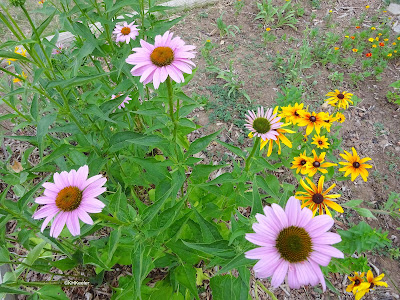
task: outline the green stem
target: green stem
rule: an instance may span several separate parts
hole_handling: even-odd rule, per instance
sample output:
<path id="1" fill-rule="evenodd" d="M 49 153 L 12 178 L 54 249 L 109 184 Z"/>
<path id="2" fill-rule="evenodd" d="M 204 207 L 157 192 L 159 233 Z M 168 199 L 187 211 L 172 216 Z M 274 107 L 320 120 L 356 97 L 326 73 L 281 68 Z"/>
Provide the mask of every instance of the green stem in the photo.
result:
<path id="1" fill-rule="evenodd" d="M 123 222 L 119 220 L 115 217 L 109 216 L 103 213 L 99 213 L 95 214 L 96 217 L 105 221 L 107 221 L 113 223 L 117 225 L 129 225 L 129 223 Z"/>
<path id="2" fill-rule="evenodd" d="M 173 97 L 174 99 L 172 83 L 171 82 L 171 78 L 168 76 L 166 81 L 167 85 L 168 93 L 169 107 L 169 111 L 170 117 L 173 123 L 173 142 L 175 145 L 175 153 L 177 157 L 176 141 L 177 139 L 177 131 L 178 123 L 174 115 L 174 102 Z M 178 118 L 179 120 L 179 116 L 177 116 Z"/>
<path id="3" fill-rule="evenodd" d="M 260 137 L 256 137 L 255 144 L 254 142 L 253 148 L 250 154 L 247 158 L 245 162 L 245 171 L 247 172 L 249 169 L 251 164 L 251 160 L 260 144 L 261 139 Z"/>
<path id="4" fill-rule="evenodd" d="M 273 293 L 266 288 L 260 281 L 255 282 L 262 288 L 264 292 L 268 294 L 273 300 L 278 300 Z"/>

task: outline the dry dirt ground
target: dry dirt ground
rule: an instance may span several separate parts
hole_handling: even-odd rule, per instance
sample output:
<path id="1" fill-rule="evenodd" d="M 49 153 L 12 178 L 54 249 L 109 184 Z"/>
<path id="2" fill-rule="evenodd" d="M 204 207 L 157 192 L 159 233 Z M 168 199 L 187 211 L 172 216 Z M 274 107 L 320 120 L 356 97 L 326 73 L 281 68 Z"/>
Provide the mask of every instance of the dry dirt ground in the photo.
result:
<path id="1" fill-rule="evenodd" d="M 243 0 L 244 6 L 241 12 L 236 16 L 233 1 L 220 0 L 215 5 L 188 10 L 185 19 L 171 30 L 183 38 L 187 43 L 197 45 L 199 52 L 195 61 L 199 68 L 196 76 L 188 87 L 187 92 L 205 96 L 211 101 L 215 101 L 215 96 L 207 87 L 226 83 L 205 70 L 206 63 L 199 49 L 209 40 L 217 46 L 210 52 L 217 60 L 216 65 L 222 69 L 229 69 L 230 60 L 238 77 L 244 81 L 244 89 L 252 100 L 254 105 L 275 106 L 275 100 L 280 87 L 281 74 L 274 69 L 272 59 L 277 53 L 285 54 L 288 49 L 298 49 L 303 43 L 304 29 L 317 27 L 321 30 L 328 30 L 340 34 L 353 26 L 350 19 L 359 17 L 365 10 L 365 4 L 370 6 L 362 26 L 370 27 L 373 15 L 383 8 L 382 2 L 377 0 L 369 2 L 362 0 L 321 1 L 318 9 L 312 7 L 310 0 L 292 0 L 303 6 L 305 12 L 303 16 L 298 18 L 297 31 L 287 27 L 275 30 L 276 41 L 264 45 L 262 38 L 265 28 L 254 18 L 258 12 L 255 0 Z M 303 102 L 317 109 L 322 106 L 325 94 L 335 88 L 348 90 L 363 100 L 358 105 L 347 110 L 345 126 L 341 130 L 342 146 L 345 150 L 355 146 L 361 157 L 370 156 L 373 164 L 367 184 L 359 178 L 354 182 L 348 181 L 338 183 L 337 193 L 343 194 L 338 203 L 343 203 L 351 199 L 363 199 L 366 208 L 381 209 L 391 191 L 400 192 L 399 184 L 400 174 L 400 113 L 399 106 L 389 103 L 385 96 L 392 82 L 400 79 L 400 68 L 398 60 L 392 60 L 383 73 L 381 80 L 368 79 L 355 86 L 350 83 L 349 73 L 356 71 L 334 66 L 323 66 L 317 62 L 309 69 L 303 70 L 306 91 L 302 96 Z M 367 253 L 368 260 L 381 272 L 385 273 L 389 288 L 381 288 L 367 295 L 364 299 L 399 299 L 400 275 L 400 261 L 392 259 L 385 253 Z M 240 146 L 251 146 L 251 141 L 246 138 L 240 140 L 240 136 L 246 136 L 244 129 L 235 125 L 233 121 L 209 120 L 209 115 L 213 113 L 212 109 L 198 109 L 192 115 L 203 128 L 192 134 L 191 139 L 225 128 L 221 139 Z M 290 290 L 286 285 L 274 291 L 279 299 L 355 299 L 352 295 L 345 292 L 346 277 L 332 275 L 331 280 L 337 289 L 342 292 L 340 296 L 327 292 L 319 296 L 311 287 L 300 290 Z M 349 223 L 357 223 L 364 219 L 372 226 L 389 232 L 388 236 L 393 240 L 392 248 L 400 247 L 399 233 L 400 221 L 384 215 L 377 215 L 377 220 L 366 219 L 354 214 L 345 213 L 335 227 L 344 229 L 349 228 Z M 108 299 L 110 290 L 109 284 L 96 287 L 64 289 L 72 299 Z M 241 30 L 235 37 L 227 36 L 221 38 L 215 21 L 223 13 L 223 21 L 228 25 L 237 25 Z M 225 151 L 216 144 L 212 144 L 204 155 L 211 161 L 220 161 Z M 28 146 L 22 143 L 5 139 L 3 144 L 11 147 L 17 161 Z M 328 76 L 335 71 L 344 73 L 344 82 L 339 86 L 335 86 Z M 110 283 L 124 272 L 130 272 L 116 268 L 114 273 L 109 272 L 106 277 Z M 332 10 L 332 22 L 339 25 L 331 29 L 326 23 L 326 15 Z M 207 286 L 206 293 L 202 294 L 203 299 L 212 299 Z M 238 98 L 238 104 L 249 105 L 245 98 Z M 10 129 L 9 124 L 2 124 L 4 132 Z M 260 290 L 261 299 L 269 299 Z M 0 157 L 4 158 L 5 152 L 0 149 Z M 264 280 L 265 284 L 270 289 L 268 280 Z M 284 0 L 274 1 L 282 5 Z"/>

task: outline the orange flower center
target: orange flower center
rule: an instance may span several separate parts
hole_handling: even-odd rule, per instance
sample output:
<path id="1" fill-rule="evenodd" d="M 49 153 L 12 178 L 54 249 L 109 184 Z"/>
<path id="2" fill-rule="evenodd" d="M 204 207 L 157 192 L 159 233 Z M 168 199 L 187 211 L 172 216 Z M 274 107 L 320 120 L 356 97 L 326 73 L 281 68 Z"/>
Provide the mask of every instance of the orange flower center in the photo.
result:
<path id="1" fill-rule="evenodd" d="M 153 63 L 154 64 L 159 67 L 170 65 L 174 59 L 174 54 L 172 49 L 168 47 L 158 47 L 153 50 L 153 51 L 150 56 L 150 58 Z"/>
<path id="2" fill-rule="evenodd" d="M 121 33 L 124 35 L 126 35 L 130 34 L 131 30 L 129 27 L 124 27 L 121 29 Z"/>
<path id="3" fill-rule="evenodd" d="M 82 191 L 77 187 L 69 186 L 64 188 L 58 193 L 58 194 L 56 198 L 56 205 L 60 210 L 65 211 L 72 211 L 79 207 L 80 204 L 82 200 Z"/>
<path id="4" fill-rule="evenodd" d="M 312 197 L 312 201 L 317 204 L 321 204 L 323 202 L 324 198 L 322 194 L 318 193 L 314 194 Z"/>

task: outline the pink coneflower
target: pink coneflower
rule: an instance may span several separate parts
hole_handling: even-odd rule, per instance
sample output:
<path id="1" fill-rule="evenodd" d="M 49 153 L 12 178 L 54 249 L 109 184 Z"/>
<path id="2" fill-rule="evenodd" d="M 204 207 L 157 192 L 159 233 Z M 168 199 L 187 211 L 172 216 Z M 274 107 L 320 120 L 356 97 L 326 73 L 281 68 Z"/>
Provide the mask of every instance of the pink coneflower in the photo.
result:
<path id="1" fill-rule="evenodd" d="M 44 190 L 43 196 L 35 198 L 35 202 L 39 204 L 45 204 L 33 214 L 33 219 L 39 219 L 46 218 L 43 223 L 41 229 L 42 232 L 50 221 L 55 217 L 50 230 L 50 236 L 57 238 L 66 224 L 72 235 L 75 236 L 80 234 L 80 229 L 79 218 L 84 223 L 92 225 L 94 223 L 88 213 L 97 213 L 101 212 L 105 204 L 95 198 L 107 190 L 103 186 L 107 180 L 102 175 L 98 175 L 88 178 L 89 170 L 87 164 L 77 170 L 72 170 L 69 172 L 64 171 L 60 173 L 54 173 L 54 183 L 47 182 L 43 184 Z"/>
<path id="2" fill-rule="evenodd" d="M 256 233 L 252 233 L 246 234 L 246 239 L 253 243 L 262 247 L 251 250 L 245 253 L 246 258 L 253 259 L 261 259 L 253 266 L 257 277 L 261 278 L 272 277 L 271 284 L 276 288 L 284 281 L 287 273 L 287 281 L 290 288 L 300 288 L 300 286 L 309 284 L 313 286 L 321 282 L 324 292 L 326 288 L 325 280 L 319 265 L 326 266 L 328 265 L 332 257 L 343 258 L 343 253 L 330 245 L 341 241 L 340 237 L 337 233 L 327 232 L 334 224 L 334 220 L 328 215 L 321 215 L 313 218 L 312 210 L 305 208 L 301 209 L 299 200 L 294 197 L 290 197 L 286 205 L 285 212 L 278 204 L 272 204 L 272 207 L 266 206 L 264 210 L 265 215 L 255 214 L 259 223 L 254 223 L 253 228 Z"/>
<path id="3" fill-rule="evenodd" d="M 127 45 L 131 39 L 134 41 L 139 34 L 138 25 L 134 25 L 134 21 L 129 24 L 128 25 L 125 21 L 123 25 L 116 25 L 115 30 L 114 28 L 113 34 L 117 34 L 116 41 L 117 42 L 126 42 Z"/>
<path id="4" fill-rule="evenodd" d="M 125 108 L 125 104 L 128 104 L 130 100 L 132 100 L 128 95 L 121 103 L 118 107 L 120 109 Z M 112 98 L 112 100 L 117 98 L 121 96 L 121 94 L 117 95 L 112 95 L 111 100 Z"/>
<path id="5" fill-rule="evenodd" d="M 53 49 L 52 52 L 53 55 L 60 54 L 64 48 L 64 45 L 62 43 L 58 42 L 56 44 L 56 48 Z"/>
<path id="6" fill-rule="evenodd" d="M 195 57 L 194 53 L 195 46 L 191 45 L 185 45 L 185 42 L 179 37 L 172 38 L 173 34 L 168 31 L 162 36 L 158 34 L 155 38 L 155 44 L 152 45 L 143 40 L 140 41 L 142 47 L 133 49 L 136 53 L 129 55 L 126 61 L 129 64 L 135 65 L 130 72 L 134 76 L 141 76 L 140 81 L 146 84 L 152 81 L 155 89 L 170 76 L 174 81 L 179 83 L 184 81 L 183 73 L 192 74 L 192 69 L 195 65 L 190 59 Z"/>
<path id="7" fill-rule="evenodd" d="M 277 129 L 281 127 L 284 123 L 278 122 L 281 118 L 276 116 L 273 112 L 272 108 L 268 109 L 265 113 L 263 107 L 258 107 L 257 114 L 254 112 L 249 110 L 248 115 L 246 114 L 247 123 L 244 126 L 253 133 L 253 137 L 261 137 L 263 141 L 270 139 L 276 140 L 278 135 Z"/>

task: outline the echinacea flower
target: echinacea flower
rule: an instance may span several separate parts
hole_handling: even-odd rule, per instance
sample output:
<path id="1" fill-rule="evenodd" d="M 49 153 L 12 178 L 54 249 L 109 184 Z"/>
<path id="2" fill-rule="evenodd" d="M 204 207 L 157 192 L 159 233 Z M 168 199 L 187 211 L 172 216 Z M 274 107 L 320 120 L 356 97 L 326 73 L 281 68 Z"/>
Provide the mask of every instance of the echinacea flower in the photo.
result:
<path id="1" fill-rule="evenodd" d="M 252 136 L 259 137 L 263 140 L 271 139 L 276 140 L 278 135 L 277 129 L 280 128 L 283 123 L 279 122 L 280 118 L 276 116 L 276 112 L 274 115 L 272 108 L 266 110 L 265 112 L 263 107 L 258 107 L 257 114 L 254 112 L 249 110 L 246 115 L 247 122 L 244 126 L 254 134 Z"/>
<path id="2" fill-rule="evenodd" d="M 301 104 L 295 103 L 293 107 L 289 104 L 289 105 L 285 107 L 281 107 L 281 111 L 282 111 L 279 115 L 280 117 L 284 117 L 287 122 L 289 123 L 296 124 L 301 118 L 299 112 L 304 110 L 303 109 L 304 104 L 302 102 Z"/>
<path id="3" fill-rule="evenodd" d="M 314 135 L 312 144 L 316 145 L 319 149 L 324 149 L 324 148 L 328 149 L 330 144 L 328 142 L 328 138 L 324 137 L 326 136 Z"/>
<path id="4" fill-rule="evenodd" d="M 245 236 L 247 240 L 256 245 L 261 246 L 246 252 L 245 257 L 249 259 L 255 259 L 259 260 L 253 267 L 256 277 L 261 278 L 272 277 L 271 283 L 274 288 L 279 287 L 288 275 L 286 280 L 290 288 L 298 289 L 304 285 L 316 286 L 320 282 L 325 292 L 326 286 L 324 277 L 319 266 L 327 266 L 332 257 L 343 258 L 344 254 L 330 245 L 340 242 L 341 240 L 340 235 L 327 231 L 333 226 L 334 222 L 332 218 L 326 215 L 316 217 L 312 219 L 312 212 L 307 208 L 301 209 L 299 201 L 294 197 L 290 197 L 286 205 L 285 210 L 280 206 L 276 204 L 264 207 L 264 214 L 256 214 L 257 223 L 252 226 L 255 233 L 249 233 Z"/>
<path id="5" fill-rule="evenodd" d="M 304 111 L 299 111 L 301 118 L 297 123 L 298 126 L 307 126 L 306 131 L 306 135 L 308 135 L 313 131 L 314 127 L 318 135 L 320 132 L 321 127 L 325 126 L 324 122 L 325 114 L 324 112 L 317 113 L 313 112 L 311 113 Z"/>
<path id="6" fill-rule="evenodd" d="M 310 178 L 311 177 L 314 176 L 317 172 L 318 171 L 324 174 L 328 173 L 328 171 L 323 168 L 327 168 L 333 166 L 337 166 L 337 164 L 326 162 L 324 163 L 326 152 L 322 152 L 319 157 L 318 155 L 317 155 L 315 150 L 313 148 L 312 153 L 313 153 L 313 157 L 311 157 L 307 163 L 306 168 L 307 168 L 306 172 Z"/>
<path id="7" fill-rule="evenodd" d="M 192 69 L 195 65 L 190 59 L 195 57 L 194 53 L 195 46 L 191 45 L 185 45 L 185 42 L 179 37 L 172 38 L 173 34 L 168 31 L 161 35 L 157 35 L 155 38 L 155 44 L 152 45 L 143 40 L 139 41 L 142 47 L 133 49 L 136 53 L 129 55 L 126 61 L 129 64 L 135 65 L 130 72 L 134 76 L 141 76 L 140 81 L 146 84 L 153 81 L 154 88 L 158 89 L 159 85 L 166 80 L 168 76 L 174 81 L 179 83 L 184 82 L 183 72 L 184 73 L 192 74 Z"/>
<path id="8" fill-rule="evenodd" d="M 329 92 L 329 93 L 325 95 L 331 98 L 326 99 L 325 101 L 329 102 L 327 103 L 335 107 L 337 106 L 339 108 L 347 109 L 349 105 L 349 103 L 353 104 L 352 100 L 351 102 L 351 97 L 354 95 L 345 91 L 341 92 L 338 90 L 333 91 L 335 92 Z"/>
<path id="9" fill-rule="evenodd" d="M 360 284 L 364 282 L 364 272 L 362 272 L 359 276 L 358 272 L 355 272 L 353 277 L 348 276 L 348 278 L 351 282 L 352 283 L 348 285 L 346 289 L 347 292 L 353 292 L 354 288 L 360 286 Z"/>
<path id="10" fill-rule="evenodd" d="M 101 212 L 105 204 L 95 198 L 107 190 L 103 186 L 107 180 L 102 175 L 98 175 L 88 178 L 89 170 L 87 164 L 76 170 L 72 170 L 69 172 L 64 171 L 60 173 L 54 173 L 54 183 L 47 182 L 43 184 L 44 190 L 43 196 L 36 198 L 34 202 L 45 205 L 35 212 L 32 217 L 36 219 L 46 218 L 41 227 L 42 232 L 50 221 L 54 218 L 50 231 L 50 236 L 57 238 L 66 224 L 72 235 L 75 236 L 80 234 L 80 228 L 79 219 L 84 223 L 92 225 L 93 221 L 87 213 L 97 213 Z"/>
<path id="11" fill-rule="evenodd" d="M 324 214 L 323 210 L 325 209 L 327 215 L 331 216 L 328 206 L 338 212 L 343 214 L 343 208 L 338 204 L 331 199 L 339 198 L 342 195 L 338 194 L 332 194 L 328 195 L 328 192 L 332 190 L 337 184 L 332 184 L 329 188 L 323 191 L 323 187 L 325 176 L 320 176 L 317 187 L 310 179 L 306 177 L 307 182 L 310 186 L 306 185 L 304 181 L 300 179 L 300 184 L 305 190 L 305 192 L 296 192 L 296 196 L 298 199 L 303 201 L 302 207 L 309 207 L 313 211 L 313 215 L 315 215 L 318 209 L 320 215 Z M 301 194 L 303 196 L 297 196 Z"/>
<path id="12" fill-rule="evenodd" d="M 116 25 L 115 30 L 114 28 L 113 34 L 116 34 L 116 42 L 125 42 L 127 45 L 131 39 L 134 41 L 139 34 L 138 25 L 134 25 L 134 21 L 129 24 L 125 21 L 123 25 Z"/>
<path id="13" fill-rule="evenodd" d="M 128 96 L 120 103 L 122 104 L 118 105 L 118 109 L 120 109 L 125 108 L 125 104 L 128 104 L 130 100 L 133 100 Z M 112 100 L 120 97 L 122 95 L 120 94 L 118 95 L 112 95 L 111 98 Z"/>
<path id="14" fill-rule="evenodd" d="M 26 50 L 18 47 L 17 45 L 14 50 L 14 53 L 20 55 L 24 57 L 26 57 Z M 17 59 L 13 58 L 7 58 L 8 65 L 10 65 L 12 61 L 17 61 Z"/>
<path id="15" fill-rule="evenodd" d="M 339 171 L 341 171 L 345 172 L 344 176 L 347 177 L 350 173 L 351 175 L 351 180 L 354 181 L 360 174 L 363 179 L 366 183 L 368 175 L 366 168 L 372 168 L 372 166 L 364 163 L 372 159 L 368 157 L 361 159 L 360 158 L 356 151 L 354 147 L 352 147 L 352 149 L 353 155 L 348 152 L 344 150 L 345 154 L 341 154 L 339 155 L 347 161 L 348 162 L 339 162 L 339 164 L 344 165 L 344 167 L 339 169 Z"/>
<path id="16" fill-rule="evenodd" d="M 52 54 L 55 55 L 59 54 L 63 51 L 64 47 L 64 46 L 61 42 L 57 42 L 56 45 L 56 49 L 55 47 L 52 51 Z"/>
<path id="17" fill-rule="evenodd" d="M 297 157 L 294 157 L 294 160 L 293 160 L 291 169 L 296 169 L 296 174 L 298 174 L 301 170 L 301 174 L 306 174 L 307 170 L 307 163 L 310 159 L 311 158 L 306 155 L 306 150 L 304 150 L 304 152 Z"/>
<path id="18" fill-rule="evenodd" d="M 358 300 L 362 298 L 362 297 L 376 286 L 381 286 L 388 287 L 388 283 L 381 281 L 385 274 L 383 273 L 378 276 L 374 278 L 371 270 L 370 269 L 367 273 L 367 281 L 362 283 L 358 286 L 353 288 L 353 292 L 356 292 L 355 297 L 356 300 Z"/>

